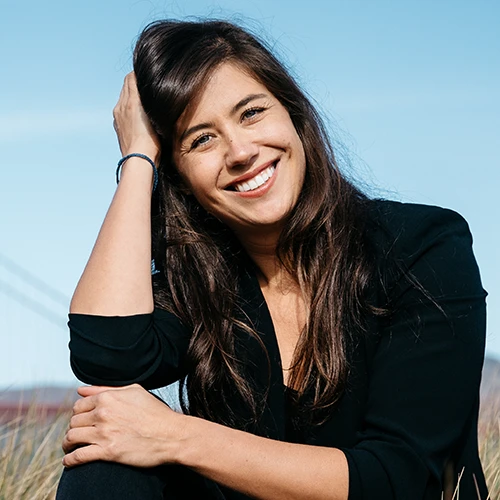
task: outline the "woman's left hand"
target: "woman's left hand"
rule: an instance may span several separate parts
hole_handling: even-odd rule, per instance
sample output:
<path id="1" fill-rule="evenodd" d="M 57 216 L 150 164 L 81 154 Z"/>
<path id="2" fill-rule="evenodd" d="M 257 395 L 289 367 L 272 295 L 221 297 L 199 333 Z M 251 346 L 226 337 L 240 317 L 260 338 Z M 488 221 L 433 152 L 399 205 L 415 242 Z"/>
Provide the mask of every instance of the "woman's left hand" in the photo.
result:
<path id="1" fill-rule="evenodd" d="M 140 386 L 135 384 L 130 386 L 116 387 L 84 386 L 78 389 L 78 393 L 84 397 L 75 403 L 69 428 L 63 442 L 63 449 L 66 454 L 63 460 L 64 466 L 69 467 L 96 460 L 112 461 L 139 467 L 151 467 L 166 463 L 173 463 L 185 416 L 174 411 Z"/>

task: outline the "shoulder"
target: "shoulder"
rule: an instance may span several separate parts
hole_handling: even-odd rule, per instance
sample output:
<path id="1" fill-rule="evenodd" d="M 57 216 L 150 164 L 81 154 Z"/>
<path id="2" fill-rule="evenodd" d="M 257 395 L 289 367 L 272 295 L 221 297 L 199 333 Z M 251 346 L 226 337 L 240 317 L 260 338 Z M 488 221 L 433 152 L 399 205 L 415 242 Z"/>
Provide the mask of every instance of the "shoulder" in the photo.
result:
<path id="1" fill-rule="evenodd" d="M 470 232 L 466 220 L 457 212 L 450 209 L 437 206 L 412 203 L 406 203 L 382 199 L 372 199 L 367 202 L 367 216 L 374 225 L 374 228 L 384 232 L 395 237 L 401 237 L 414 235 L 423 231 L 428 231 L 433 230 L 442 231 L 443 229 L 452 228 Z"/>
<path id="2" fill-rule="evenodd" d="M 460 214 L 453 210 L 436 206 L 412 203 L 405 203 L 381 199 L 372 199 L 367 202 L 367 209 L 365 213 L 368 220 L 366 226 L 369 240 L 374 244 L 374 250 L 383 257 L 388 255 L 403 257 L 418 254 L 430 245 L 440 242 L 451 242 L 469 247 L 472 245 L 472 236 L 467 222 Z"/>
<path id="3" fill-rule="evenodd" d="M 485 293 L 472 246 L 472 236 L 466 221 L 461 215 L 452 210 L 435 206 L 382 200 L 371 200 L 367 203 L 366 243 L 377 268 L 384 295 L 390 302 L 404 296 L 418 302 L 430 297 L 458 297 L 475 296 L 480 299 L 484 299 Z"/>

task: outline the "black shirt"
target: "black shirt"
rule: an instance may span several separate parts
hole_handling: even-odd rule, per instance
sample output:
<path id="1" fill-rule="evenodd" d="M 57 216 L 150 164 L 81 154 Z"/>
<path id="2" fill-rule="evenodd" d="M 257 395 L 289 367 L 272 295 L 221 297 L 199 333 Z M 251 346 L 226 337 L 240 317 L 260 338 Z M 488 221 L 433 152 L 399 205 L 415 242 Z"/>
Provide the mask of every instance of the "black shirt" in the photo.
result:
<path id="1" fill-rule="evenodd" d="M 480 383 L 485 341 L 485 293 L 472 251 L 472 240 L 466 221 L 453 211 L 436 207 L 379 200 L 372 200 L 367 228 L 382 279 L 372 284 L 372 300 L 376 304 L 391 303 L 393 314 L 383 318 L 370 318 L 368 332 L 359 336 L 349 352 L 350 373 L 346 389 L 325 423 L 319 426 L 302 425 L 294 417 L 293 394 L 284 386 L 279 350 L 270 314 L 256 277 L 248 272 L 242 278 L 241 304 L 267 349 L 271 360 L 271 384 L 264 414 L 251 432 L 274 439 L 339 448 L 346 454 L 349 470 L 349 499 L 440 500 L 446 482 L 452 494 L 459 476 L 459 499 L 464 500 L 488 497 L 478 453 L 477 428 Z M 123 385 L 137 382 L 149 389 L 164 386 L 184 376 L 183 359 L 188 347 L 190 332 L 175 315 L 156 308 L 153 313 L 122 317 L 110 317 L 70 314 L 70 347 L 72 368 L 79 379 L 88 384 Z M 258 390 L 263 390 L 268 384 L 267 361 L 256 341 L 247 335 L 241 343 L 239 354 Z"/>

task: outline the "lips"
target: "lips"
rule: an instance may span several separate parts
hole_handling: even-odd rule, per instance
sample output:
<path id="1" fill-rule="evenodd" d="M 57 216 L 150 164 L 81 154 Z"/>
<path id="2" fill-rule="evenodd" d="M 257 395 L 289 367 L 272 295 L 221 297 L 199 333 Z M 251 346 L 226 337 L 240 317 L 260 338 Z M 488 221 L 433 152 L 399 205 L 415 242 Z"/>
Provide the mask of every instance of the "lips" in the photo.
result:
<path id="1" fill-rule="evenodd" d="M 246 174 L 240 177 L 235 181 L 232 182 L 226 189 L 244 193 L 257 189 L 266 183 L 274 174 L 278 160 L 274 160 L 265 164 L 255 171 Z"/>

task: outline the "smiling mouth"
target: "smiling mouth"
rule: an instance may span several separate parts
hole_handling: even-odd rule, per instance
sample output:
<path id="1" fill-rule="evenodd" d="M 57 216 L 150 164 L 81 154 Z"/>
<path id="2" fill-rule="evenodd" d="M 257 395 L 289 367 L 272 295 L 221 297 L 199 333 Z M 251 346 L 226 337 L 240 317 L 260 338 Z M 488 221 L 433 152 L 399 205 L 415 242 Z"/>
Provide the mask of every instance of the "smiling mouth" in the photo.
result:
<path id="1" fill-rule="evenodd" d="M 266 183 L 270 179 L 271 179 L 275 172 L 277 162 L 274 163 L 251 179 L 231 186 L 232 190 L 240 192 L 247 192 L 252 191 L 260 187 Z"/>

